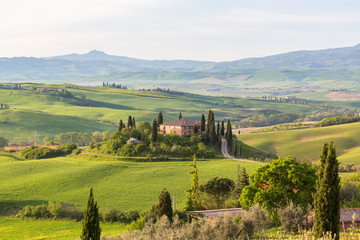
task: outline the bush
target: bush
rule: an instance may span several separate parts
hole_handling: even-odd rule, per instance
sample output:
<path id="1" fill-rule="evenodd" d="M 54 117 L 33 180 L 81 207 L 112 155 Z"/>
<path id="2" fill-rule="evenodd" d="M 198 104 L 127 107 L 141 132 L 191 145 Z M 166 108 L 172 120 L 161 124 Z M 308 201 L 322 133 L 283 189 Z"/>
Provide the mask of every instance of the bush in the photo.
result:
<path id="1" fill-rule="evenodd" d="M 300 227 L 305 219 L 306 215 L 308 211 L 294 205 L 292 201 L 287 207 L 280 209 L 278 213 L 280 217 L 281 224 L 285 230 L 289 233 L 297 233 L 300 228 Z"/>
<path id="2" fill-rule="evenodd" d="M 83 216 L 76 207 L 72 206 L 68 204 L 64 204 L 56 202 L 49 202 L 48 206 L 44 204 L 36 206 L 27 206 L 25 207 L 17 213 L 16 217 L 28 218 L 45 219 L 53 218 L 54 219 L 74 219 L 78 221 L 82 219 Z"/>
<path id="3" fill-rule="evenodd" d="M 47 147 L 38 147 L 32 146 L 21 151 L 21 155 L 26 159 L 40 159 L 51 158 L 61 156 L 68 154 L 69 154 L 78 147 L 74 144 L 65 144 L 56 149 L 51 149 Z"/>

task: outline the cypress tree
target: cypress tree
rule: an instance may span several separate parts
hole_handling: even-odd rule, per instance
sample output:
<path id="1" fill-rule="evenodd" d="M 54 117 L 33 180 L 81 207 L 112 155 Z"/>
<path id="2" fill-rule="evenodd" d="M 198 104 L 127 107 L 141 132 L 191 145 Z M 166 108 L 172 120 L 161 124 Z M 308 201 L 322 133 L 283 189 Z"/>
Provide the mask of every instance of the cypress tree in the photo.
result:
<path id="1" fill-rule="evenodd" d="M 221 132 L 220 130 L 221 136 L 224 136 L 225 132 L 224 126 L 224 122 L 222 119 L 221 126 Z"/>
<path id="2" fill-rule="evenodd" d="M 205 130 L 205 119 L 204 114 L 201 115 L 200 126 L 201 133 L 202 135 Z"/>
<path id="3" fill-rule="evenodd" d="M 199 186 L 199 176 L 198 178 L 199 171 L 197 167 L 197 159 L 195 155 L 193 157 L 193 161 L 189 166 L 193 168 L 194 169 L 189 172 L 189 175 L 192 175 L 191 186 L 186 192 L 187 194 L 187 200 L 185 204 L 185 209 L 186 211 L 199 210 L 201 207 L 200 199 L 198 190 Z"/>
<path id="4" fill-rule="evenodd" d="M 182 119 L 182 115 L 180 111 L 179 115 L 179 119 Z"/>
<path id="5" fill-rule="evenodd" d="M 198 127 L 199 126 L 195 124 L 193 127 L 193 131 L 194 135 L 197 135 L 199 130 Z"/>
<path id="6" fill-rule="evenodd" d="M 122 131 L 123 127 L 123 122 L 121 119 L 119 123 L 118 131 Z"/>
<path id="7" fill-rule="evenodd" d="M 159 197 L 158 215 L 160 219 L 164 214 L 165 215 L 169 218 L 170 221 L 172 221 L 173 209 L 172 210 L 171 198 L 169 192 L 165 189 L 163 189 Z"/>
<path id="8" fill-rule="evenodd" d="M 135 119 L 136 118 L 132 117 L 132 128 L 136 129 L 134 128 L 136 128 L 136 124 Z"/>
<path id="9" fill-rule="evenodd" d="M 132 119 L 131 114 L 128 118 L 128 120 L 127 124 L 128 128 L 132 128 Z"/>
<path id="10" fill-rule="evenodd" d="M 234 149 L 234 155 L 235 159 L 237 156 L 237 143 L 236 145 L 237 141 L 234 141 L 233 147 Z"/>
<path id="11" fill-rule="evenodd" d="M 330 142 L 330 144 L 326 143 L 323 145 L 322 152 L 320 158 L 320 167 L 318 175 L 318 179 L 316 185 L 316 192 L 314 198 L 314 210 L 315 214 L 314 225 L 315 237 L 318 238 L 322 237 L 326 232 L 331 232 L 333 238 L 339 240 L 340 211 L 340 179 L 338 174 L 338 170 L 339 163 L 336 156 L 336 151 L 333 145 L 333 142 Z"/>
<path id="12" fill-rule="evenodd" d="M 229 119 L 228 118 L 227 130 L 226 135 L 226 139 L 228 147 L 228 148 L 231 152 L 232 148 L 231 147 L 233 142 L 232 131 L 231 123 Z"/>
<path id="13" fill-rule="evenodd" d="M 158 115 L 157 121 L 158 125 L 162 124 L 163 122 L 163 116 L 161 110 Z"/>
<path id="14" fill-rule="evenodd" d="M 220 124 L 218 120 L 217 122 L 217 130 L 216 133 L 218 137 L 220 133 Z"/>
<path id="15" fill-rule="evenodd" d="M 218 139 L 217 138 L 216 134 L 215 125 L 214 115 L 213 111 L 209 110 L 208 125 L 208 127 L 209 139 L 212 145 L 214 145 L 216 144 Z"/>
<path id="16" fill-rule="evenodd" d="M 239 142 L 239 146 L 238 153 L 239 158 L 241 158 L 241 142 Z"/>
<path id="17" fill-rule="evenodd" d="M 90 193 L 87 204 L 87 207 L 84 213 L 83 227 L 81 237 L 80 235 L 81 240 L 100 240 L 101 230 L 100 226 L 98 208 L 97 204 L 94 200 L 93 193 L 93 188 L 90 188 Z"/>
<path id="18" fill-rule="evenodd" d="M 157 141 L 157 123 L 156 119 L 153 120 L 152 129 L 152 141 L 153 143 Z"/>

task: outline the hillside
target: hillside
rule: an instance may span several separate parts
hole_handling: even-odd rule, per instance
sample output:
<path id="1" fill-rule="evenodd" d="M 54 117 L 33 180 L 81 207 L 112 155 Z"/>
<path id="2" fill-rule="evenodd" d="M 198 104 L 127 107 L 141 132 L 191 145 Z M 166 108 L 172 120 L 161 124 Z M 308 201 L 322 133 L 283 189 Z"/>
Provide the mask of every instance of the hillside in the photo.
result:
<path id="1" fill-rule="evenodd" d="M 54 85 L 22 84 L 22 90 L 0 90 L 0 103 L 7 103 L 11 108 L 7 110 L 0 110 L 0 136 L 7 138 L 12 142 L 34 138 L 34 131 L 37 131 L 37 136 L 40 141 L 46 136 L 52 137 L 61 132 L 77 131 L 82 132 L 89 132 L 110 130 L 114 132 L 120 119 L 127 120 L 129 115 L 134 116 L 137 122 L 144 121 L 152 121 L 162 110 L 165 121 L 177 120 L 180 111 L 185 118 L 199 120 L 202 113 L 207 114 L 208 109 L 215 110 L 216 119 L 226 119 L 239 120 L 249 116 L 265 112 L 298 112 L 309 113 L 323 109 L 319 107 L 281 103 L 265 102 L 236 98 L 217 97 L 217 98 L 193 94 L 139 91 L 97 87 L 84 87 L 64 85 Z M 50 90 L 60 90 L 65 88 L 73 94 L 75 98 L 62 98 L 54 95 L 55 91 Z M 88 106 L 75 105 L 71 102 L 86 102 Z M 30 90 L 34 88 L 40 89 L 46 88 L 50 91 Z"/>
<path id="2" fill-rule="evenodd" d="M 318 128 L 303 129 L 297 130 L 281 131 L 262 133 L 250 133 L 237 135 L 237 138 L 245 143 L 257 148 L 277 155 L 282 157 L 291 156 L 304 160 L 315 161 L 319 160 L 320 151 L 324 142 L 334 141 L 334 142 L 339 160 L 343 163 L 359 163 L 358 157 L 360 154 L 359 148 L 360 142 L 360 123 L 350 123 L 352 124 L 347 124 Z"/>

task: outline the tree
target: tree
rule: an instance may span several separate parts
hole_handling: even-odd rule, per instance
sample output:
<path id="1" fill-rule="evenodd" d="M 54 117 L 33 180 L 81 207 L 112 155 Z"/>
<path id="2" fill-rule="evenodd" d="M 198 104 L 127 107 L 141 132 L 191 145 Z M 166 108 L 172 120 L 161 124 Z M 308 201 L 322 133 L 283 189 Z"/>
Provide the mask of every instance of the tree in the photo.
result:
<path id="1" fill-rule="evenodd" d="M 181 112 L 179 114 L 179 119 L 182 119 L 183 118 Z"/>
<path id="2" fill-rule="evenodd" d="M 232 129 L 230 120 L 228 118 L 227 130 L 226 135 L 226 139 L 228 147 L 230 151 L 232 150 L 231 146 L 232 146 L 233 139 L 232 134 Z"/>
<path id="3" fill-rule="evenodd" d="M 223 203 L 224 202 L 224 198 L 231 192 L 232 192 L 235 187 L 233 180 L 227 178 L 219 177 L 216 177 L 209 179 L 205 184 L 201 184 L 199 188 L 200 190 L 201 191 L 206 193 L 214 197 L 218 209 L 219 209 L 222 202 Z"/>
<path id="4" fill-rule="evenodd" d="M 195 124 L 193 127 L 193 131 L 194 135 L 198 134 L 199 128 L 198 130 L 198 125 Z"/>
<path id="5" fill-rule="evenodd" d="M 132 122 L 132 117 L 131 114 L 128 118 L 127 126 L 129 129 L 132 128 L 132 124 L 133 120 Z"/>
<path id="6" fill-rule="evenodd" d="M 8 140 L 3 137 L 0 137 L 0 147 L 4 147 L 8 145 Z"/>
<path id="7" fill-rule="evenodd" d="M 280 158 L 258 168 L 255 171 L 250 178 L 250 184 L 243 188 L 239 201 L 242 207 L 246 209 L 248 208 L 257 202 L 263 207 L 267 209 L 272 219 L 277 220 L 278 218 L 276 210 L 286 206 L 289 201 L 293 201 L 293 203 L 299 205 L 304 208 L 313 201 L 313 194 L 315 191 L 315 185 L 316 179 L 315 170 L 306 164 L 301 164 L 295 160 L 289 157 L 285 158 Z"/>
<path id="8" fill-rule="evenodd" d="M 152 129 L 152 139 L 151 139 L 153 143 L 157 141 L 157 123 L 156 119 L 153 120 Z"/>
<path id="9" fill-rule="evenodd" d="M 169 192 L 165 189 L 163 189 L 159 197 L 158 215 L 160 219 L 163 215 L 166 215 L 171 222 L 172 220 L 173 211 L 172 207 L 171 198 Z"/>
<path id="10" fill-rule="evenodd" d="M 218 139 L 217 138 L 216 134 L 215 125 L 214 114 L 212 110 L 209 110 L 208 119 L 207 127 L 207 131 L 209 134 L 209 139 L 212 145 L 214 145 L 216 144 Z"/>
<path id="11" fill-rule="evenodd" d="M 204 114 L 201 115 L 200 126 L 201 133 L 202 135 L 205 130 L 205 119 Z"/>
<path id="12" fill-rule="evenodd" d="M 304 221 L 309 209 L 305 209 L 295 205 L 292 201 L 290 201 L 289 205 L 279 210 L 279 214 L 282 227 L 288 232 L 298 233 L 299 227 L 303 222 Z"/>
<path id="13" fill-rule="evenodd" d="M 163 116 L 161 110 L 158 115 L 157 121 L 158 125 L 162 124 L 163 122 Z"/>
<path id="14" fill-rule="evenodd" d="M 81 240 L 100 240 L 101 230 L 100 226 L 98 208 L 97 204 L 94 200 L 93 193 L 93 188 L 90 188 L 90 193 L 87 204 L 87 207 L 84 213 L 83 227 L 81 237 L 80 235 Z"/>
<path id="15" fill-rule="evenodd" d="M 132 128 L 135 129 L 136 127 L 135 117 L 132 117 Z"/>
<path id="16" fill-rule="evenodd" d="M 220 132 L 221 136 L 224 136 L 225 132 L 224 125 L 224 121 L 222 120 L 221 124 L 221 128 Z"/>
<path id="17" fill-rule="evenodd" d="M 123 127 L 123 122 L 121 119 L 119 123 L 118 131 L 122 131 Z"/>
<path id="18" fill-rule="evenodd" d="M 195 155 L 193 157 L 193 161 L 189 166 L 193 168 L 194 169 L 189 172 L 189 175 L 192 175 L 191 186 L 190 188 L 186 190 L 187 196 L 187 200 L 185 204 L 185 210 L 187 211 L 198 210 L 200 207 L 200 199 L 198 191 L 199 191 L 199 182 L 198 175 L 199 171 L 197 167 L 197 159 Z"/>
<path id="19" fill-rule="evenodd" d="M 236 158 L 238 153 L 237 152 L 237 141 L 234 141 L 233 147 L 234 149 L 234 157 Z"/>
<path id="20" fill-rule="evenodd" d="M 220 124 L 218 120 L 217 122 L 217 126 L 216 135 L 219 136 L 220 134 Z"/>
<path id="21" fill-rule="evenodd" d="M 340 180 L 338 172 L 339 168 L 339 163 L 336 156 L 336 151 L 333 145 L 333 142 L 323 144 L 322 152 L 320 158 L 320 167 L 316 184 L 316 191 L 314 199 L 314 214 L 315 212 L 314 226 L 315 236 L 318 238 L 322 237 L 326 232 L 331 232 L 332 237 L 335 239 L 339 239 L 340 211 Z"/>

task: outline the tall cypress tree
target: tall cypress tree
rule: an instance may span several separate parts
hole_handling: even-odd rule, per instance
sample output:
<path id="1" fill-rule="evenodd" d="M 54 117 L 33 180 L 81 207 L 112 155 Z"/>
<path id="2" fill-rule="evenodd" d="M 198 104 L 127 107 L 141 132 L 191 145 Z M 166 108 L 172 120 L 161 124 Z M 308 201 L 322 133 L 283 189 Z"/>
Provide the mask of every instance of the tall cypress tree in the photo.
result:
<path id="1" fill-rule="evenodd" d="M 157 123 L 156 119 L 154 119 L 152 125 L 152 141 L 153 143 L 157 141 Z"/>
<path id="2" fill-rule="evenodd" d="M 205 130 L 205 119 L 204 114 L 201 115 L 200 126 L 201 133 L 202 135 Z"/>
<path id="3" fill-rule="evenodd" d="M 179 114 L 179 119 L 182 119 L 183 118 L 181 112 Z"/>
<path id="4" fill-rule="evenodd" d="M 220 124 L 218 120 L 217 122 L 217 130 L 216 133 L 218 137 L 220 134 Z"/>
<path id="5" fill-rule="evenodd" d="M 119 123 L 118 131 L 122 131 L 123 127 L 123 122 L 121 119 Z"/>
<path id="6" fill-rule="evenodd" d="M 172 221 L 173 209 L 172 210 L 171 198 L 169 192 L 165 189 L 163 189 L 159 197 L 158 215 L 160 219 L 164 214 L 165 215 L 169 218 L 170 221 Z"/>
<path id="7" fill-rule="evenodd" d="M 221 131 L 220 132 L 221 136 L 224 136 L 225 132 L 224 122 L 222 119 L 221 126 Z"/>
<path id="8" fill-rule="evenodd" d="M 216 144 L 218 139 L 217 138 L 216 134 L 215 125 L 214 115 L 213 111 L 209 110 L 208 125 L 208 127 L 209 139 L 212 145 L 214 145 Z"/>
<path id="9" fill-rule="evenodd" d="M 163 122 L 163 116 L 161 110 L 158 115 L 157 121 L 158 125 L 162 124 Z"/>
<path id="10" fill-rule="evenodd" d="M 132 117 L 132 128 L 134 128 L 135 130 L 136 126 L 135 117 Z"/>
<path id="11" fill-rule="evenodd" d="M 320 167 L 318 175 L 318 179 L 316 185 L 316 191 L 314 199 L 314 210 L 315 214 L 314 225 L 315 237 L 318 238 L 322 237 L 326 232 L 331 232 L 333 238 L 339 240 L 340 208 L 340 179 L 338 174 L 338 170 L 339 163 L 336 156 L 336 151 L 333 145 L 333 142 L 330 142 L 330 144 L 326 143 L 323 145 L 322 152 L 320 158 Z"/>
<path id="12" fill-rule="evenodd" d="M 132 119 L 131 114 L 128 118 L 127 126 L 128 128 L 132 128 Z"/>
<path id="13" fill-rule="evenodd" d="M 93 188 L 90 188 L 90 193 L 87 204 L 87 207 L 84 213 L 83 227 L 81 237 L 80 235 L 81 240 L 100 240 L 101 230 L 100 226 L 98 208 L 97 204 L 94 200 L 93 193 Z"/>
<path id="14" fill-rule="evenodd" d="M 234 151 L 234 156 L 236 159 L 237 155 L 237 141 L 234 141 L 233 145 Z"/>
<path id="15" fill-rule="evenodd" d="M 232 133 L 232 129 L 230 120 L 228 118 L 227 130 L 226 135 L 226 139 L 228 147 L 229 150 L 232 151 L 232 146 L 233 140 Z"/>

